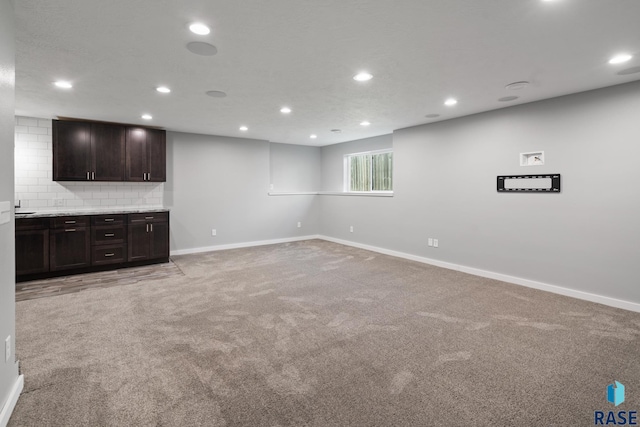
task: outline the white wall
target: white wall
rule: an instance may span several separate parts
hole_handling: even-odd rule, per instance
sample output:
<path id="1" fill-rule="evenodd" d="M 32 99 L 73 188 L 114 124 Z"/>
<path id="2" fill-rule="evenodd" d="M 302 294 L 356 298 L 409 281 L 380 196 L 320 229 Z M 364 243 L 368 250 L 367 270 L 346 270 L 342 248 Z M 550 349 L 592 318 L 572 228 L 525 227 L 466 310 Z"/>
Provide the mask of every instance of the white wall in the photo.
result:
<path id="1" fill-rule="evenodd" d="M 316 192 L 320 190 L 321 184 L 321 151 L 320 147 L 314 147 L 297 145 L 274 143 L 270 143 L 270 181 L 271 187 L 270 191 L 275 192 Z"/>
<path id="2" fill-rule="evenodd" d="M 291 162 L 293 171 L 280 171 L 274 178 L 278 188 L 298 189 L 296 184 L 284 181 L 300 176 L 312 184 L 312 178 L 303 172 L 307 168 L 314 169 L 319 161 L 319 150 L 307 150 L 299 150 L 294 147 L 276 147 L 276 158 L 271 159 L 269 142 L 265 141 L 174 132 L 167 132 L 167 180 L 164 198 L 165 206 L 171 209 L 171 250 L 175 252 L 260 241 L 291 238 L 317 234 L 319 229 L 318 212 L 318 196 L 311 195 L 293 196 L 268 196 L 271 179 L 270 163 L 282 164 L 285 159 L 278 158 L 278 152 Z M 218 233 L 215 237 L 210 234 L 214 227 Z M 297 222 L 301 222 L 303 227 L 297 228 Z"/>
<path id="3" fill-rule="evenodd" d="M 640 110 L 640 82 L 627 84 L 397 131 L 393 135 L 394 163 L 394 198 L 321 197 L 322 234 L 332 237 L 508 275 L 640 304 L 640 176 L 638 164 L 640 157 L 640 128 L 637 115 Z M 561 173 L 562 194 L 497 194 L 496 175 Z M 519 152 L 545 150 L 546 165 L 537 167 L 519 167 Z M 439 238 L 440 248 L 427 247 L 427 237 Z M 323 147 L 323 160 L 334 148 Z M 355 225 L 354 233 L 348 233 L 348 225 Z"/>
<path id="4" fill-rule="evenodd" d="M 8 201 L 13 204 L 14 179 L 13 148 L 15 68 L 14 52 L 14 25 L 12 4 L 7 0 L 0 0 L 0 153 L 0 201 Z M 0 364 L 0 414 L 18 378 L 18 367 L 15 361 L 15 287 L 14 218 L 12 213 L 10 222 L 0 225 Z M 11 336 L 12 353 L 9 361 L 5 362 L 4 351 L 4 341 L 7 336 Z M 7 421 L 0 418 L 0 422 Z"/>
<path id="5" fill-rule="evenodd" d="M 17 116 L 15 120 L 15 199 L 20 200 L 21 208 L 29 210 L 44 210 L 61 211 L 104 208 L 137 207 L 163 207 L 163 183 L 99 182 L 56 182 L 52 180 L 52 120 Z"/>

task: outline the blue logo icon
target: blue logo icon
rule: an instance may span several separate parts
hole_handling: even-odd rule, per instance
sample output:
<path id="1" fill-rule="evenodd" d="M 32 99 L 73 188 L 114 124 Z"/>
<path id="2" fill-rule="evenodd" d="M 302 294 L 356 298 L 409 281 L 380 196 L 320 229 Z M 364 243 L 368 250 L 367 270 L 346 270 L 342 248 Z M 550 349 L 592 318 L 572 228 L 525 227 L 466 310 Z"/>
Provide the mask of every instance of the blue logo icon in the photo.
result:
<path id="1" fill-rule="evenodd" d="M 615 380 L 613 384 L 608 385 L 607 390 L 607 401 L 617 406 L 624 402 L 625 398 L 625 388 L 623 384 Z"/>
<path id="2" fill-rule="evenodd" d="M 615 411 L 610 410 L 608 411 L 594 411 L 594 425 L 621 425 L 638 426 L 638 411 L 634 410 L 626 411 L 625 410 Z M 625 401 L 625 386 L 616 380 L 614 383 L 607 386 L 607 401 L 616 406 L 616 407 Z"/>

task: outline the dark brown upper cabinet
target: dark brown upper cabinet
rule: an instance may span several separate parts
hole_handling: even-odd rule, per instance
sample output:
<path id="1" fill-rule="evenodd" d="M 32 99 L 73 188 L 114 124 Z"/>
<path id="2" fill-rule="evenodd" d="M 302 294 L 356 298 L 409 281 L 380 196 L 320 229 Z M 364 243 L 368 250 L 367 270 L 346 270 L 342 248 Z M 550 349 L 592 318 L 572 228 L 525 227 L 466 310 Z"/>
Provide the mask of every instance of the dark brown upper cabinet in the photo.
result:
<path id="1" fill-rule="evenodd" d="M 109 181 L 120 181 L 124 180 L 125 151 L 125 126 L 97 123 L 93 123 L 91 136 L 92 140 L 92 151 L 93 171 L 96 173 L 92 180 Z"/>
<path id="2" fill-rule="evenodd" d="M 125 152 L 125 127 L 120 125 L 101 123 L 53 120 L 53 181 L 124 181 Z"/>
<path id="3" fill-rule="evenodd" d="M 151 129 L 139 127 L 128 127 L 126 137 L 126 157 L 125 180 L 128 181 L 166 182 L 166 132 L 163 130 Z"/>
<path id="4" fill-rule="evenodd" d="M 105 181 L 166 182 L 166 132 L 163 130 L 117 124 L 83 121 L 53 120 L 53 181 Z"/>
<path id="5" fill-rule="evenodd" d="M 90 180 L 91 166 L 91 124 L 87 122 L 77 122 L 53 120 L 53 181 L 83 181 Z"/>

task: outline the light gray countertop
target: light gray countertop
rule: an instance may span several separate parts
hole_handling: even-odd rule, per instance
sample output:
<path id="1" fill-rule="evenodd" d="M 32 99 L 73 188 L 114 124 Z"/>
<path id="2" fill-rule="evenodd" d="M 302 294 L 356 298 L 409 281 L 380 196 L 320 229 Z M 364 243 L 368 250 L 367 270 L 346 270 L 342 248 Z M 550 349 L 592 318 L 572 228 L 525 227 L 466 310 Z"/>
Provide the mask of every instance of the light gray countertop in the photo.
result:
<path id="1" fill-rule="evenodd" d="M 147 213 L 145 212 L 169 212 L 169 208 L 155 207 L 151 207 L 147 208 L 124 208 L 104 209 L 82 210 L 60 210 L 56 211 L 46 210 L 36 211 L 38 210 L 19 209 L 24 212 L 15 212 L 15 219 L 31 218 L 43 218 L 65 216 L 103 215 L 115 214 Z"/>

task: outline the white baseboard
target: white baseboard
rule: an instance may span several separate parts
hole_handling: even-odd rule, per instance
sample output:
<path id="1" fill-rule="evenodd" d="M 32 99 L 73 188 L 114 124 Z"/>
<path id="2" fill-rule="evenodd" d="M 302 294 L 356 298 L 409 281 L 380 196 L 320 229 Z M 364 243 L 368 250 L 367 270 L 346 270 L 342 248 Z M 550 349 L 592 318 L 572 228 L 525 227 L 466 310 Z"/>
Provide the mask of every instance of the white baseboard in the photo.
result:
<path id="1" fill-rule="evenodd" d="M 332 242 L 406 259 L 462 272 L 474 275 L 493 279 L 541 290 L 553 293 L 589 301 L 627 310 L 636 312 L 640 312 L 640 304 L 605 296 L 572 289 L 504 274 L 446 262 L 373 246 L 345 240 L 333 238 L 328 236 L 320 235 L 318 238 Z"/>
<path id="2" fill-rule="evenodd" d="M 307 236 L 302 236 L 287 238 L 267 240 L 260 241 L 244 242 L 239 243 L 204 247 L 176 250 L 170 252 L 170 256 L 179 255 L 183 255 L 207 252 L 224 250 L 259 246 L 276 244 L 307 240 L 316 239 L 321 238 L 317 235 L 309 235 Z"/>
<path id="3" fill-rule="evenodd" d="M 22 392 L 24 385 L 24 375 L 19 375 L 5 403 L 0 412 L 0 427 L 6 427 L 16 405 L 21 392 Z"/>

